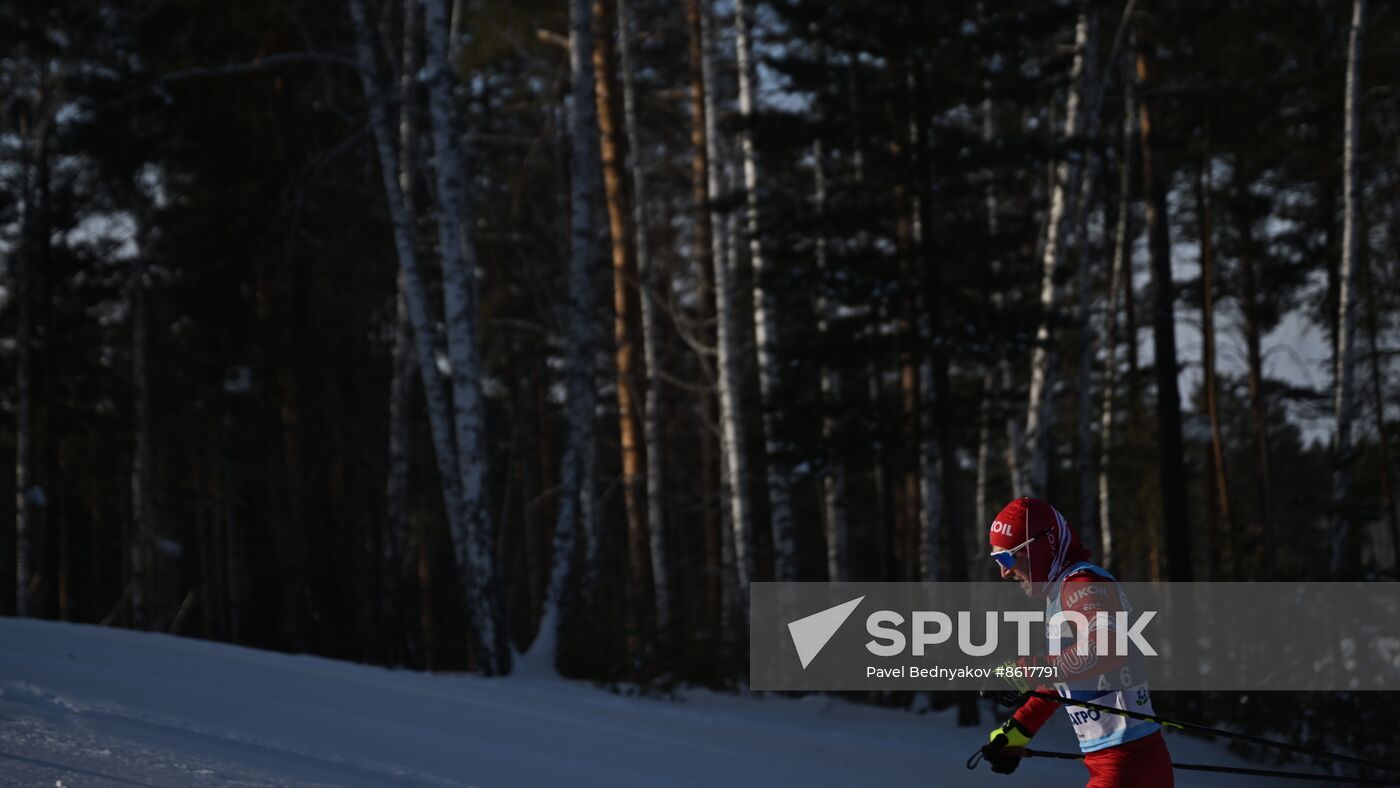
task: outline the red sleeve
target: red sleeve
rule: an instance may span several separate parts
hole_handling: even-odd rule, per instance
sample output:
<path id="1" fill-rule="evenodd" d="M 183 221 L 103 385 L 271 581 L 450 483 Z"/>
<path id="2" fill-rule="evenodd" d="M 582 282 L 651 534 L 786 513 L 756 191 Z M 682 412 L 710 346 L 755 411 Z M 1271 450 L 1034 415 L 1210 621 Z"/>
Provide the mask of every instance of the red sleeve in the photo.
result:
<path id="1" fill-rule="evenodd" d="M 1037 697 L 1031 697 L 1011 716 L 1033 735 L 1046 723 L 1061 705 L 1056 702 Z M 1047 686 L 1037 687 L 1037 691 L 1053 693 L 1055 691 Z"/>

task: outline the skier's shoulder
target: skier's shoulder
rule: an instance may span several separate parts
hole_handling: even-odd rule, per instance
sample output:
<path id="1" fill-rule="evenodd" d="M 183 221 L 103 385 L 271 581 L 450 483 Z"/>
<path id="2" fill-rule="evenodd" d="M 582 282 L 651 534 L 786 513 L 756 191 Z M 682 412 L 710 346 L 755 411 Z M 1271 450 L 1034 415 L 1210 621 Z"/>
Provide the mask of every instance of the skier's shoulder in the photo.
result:
<path id="1" fill-rule="evenodd" d="M 1089 612 L 1100 610 L 1113 610 L 1119 608 L 1117 582 L 1112 576 L 1096 567 L 1079 567 L 1067 575 L 1061 587 L 1060 598 L 1062 609 Z"/>

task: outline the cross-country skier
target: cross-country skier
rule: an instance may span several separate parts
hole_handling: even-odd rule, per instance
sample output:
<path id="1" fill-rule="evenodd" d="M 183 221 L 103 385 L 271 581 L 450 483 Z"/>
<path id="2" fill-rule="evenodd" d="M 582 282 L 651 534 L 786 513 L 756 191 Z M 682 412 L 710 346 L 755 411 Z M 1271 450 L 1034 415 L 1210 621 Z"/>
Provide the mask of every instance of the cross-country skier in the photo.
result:
<path id="1" fill-rule="evenodd" d="M 1046 622 L 1059 611 L 1079 611 L 1090 623 L 1089 642 L 1095 642 L 1096 612 L 1128 611 L 1128 603 L 1115 579 L 1104 569 L 1088 561 L 1090 553 L 1061 514 L 1046 501 L 1025 497 L 1010 502 L 996 517 L 990 528 L 991 552 L 1003 579 L 1017 581 L 1026 595 L 1046 599 Z M 1011 718 L 992 731 L 982 753 L 996 773 L 1011 774 L 1020 762 L 1013 749 L 1025 747 L 1061 704 L 1069 714 L 1090 776 L 1086 788 L 1170 788 L 1174 783 L 1170 757 L 1158 724 L 1030 696 Z M 1048 633 L 1062 638 L 1059 657 L 1053 658 L 1057 673 L 1056 685 L 1036 687 L 1038 691 L 1152 715 L 1151 699 L 1141 667 L 1132 656 L 1098 656 L 1093 648 L 1084 654 L 1075 641 L 1079 633 Z"/>

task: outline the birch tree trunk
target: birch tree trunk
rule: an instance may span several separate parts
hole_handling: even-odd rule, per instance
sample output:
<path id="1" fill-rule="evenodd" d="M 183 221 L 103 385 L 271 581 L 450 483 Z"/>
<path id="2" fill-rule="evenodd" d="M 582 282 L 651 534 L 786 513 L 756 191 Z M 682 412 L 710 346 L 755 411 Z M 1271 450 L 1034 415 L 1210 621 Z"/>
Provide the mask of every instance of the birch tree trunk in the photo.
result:
<path id="1" fill-rule="evenodd" d="M 1025 436 L 1029 458 L 1026 481 L 1030 495 L 1045 495 L 1049 469 L 1049 420 L 1051 416 L 1050 394 L 1054 375 L 1055 355 L 1053 351 L 1052 322 L 1058 302 L 1055 280 L 1064 255 L 1065 237 L 1068 233 L 1068 220 L 1073 214 L 1069 206 L 1072 196 L 1069 192 L 1079 180 L 1079 155 L 1076 151 L 1057 163 L 1051 192 L 1043 254 L 1040 302 L 1041 315 L 1032 356 Z M 1080 135 L 1081 115 L 1080 106 L 1085 89 L 1086 53 L 1089 25 L 1087 16 L 1081 14 L 1076 25 L 1075 56 L 1071 72 L 1071 85 L 1066 102 L 1063 141 L 1068 145 L 1076 144 Z"/>
<path id="2" fill-rule="evenodd" d="M 550 578 L 539 633 L 527 659 L 548 659 L 548 666 L 554 666 L 563 602 L 572 580 L 575 547 L 581 531 L 591 543 L 593 504 L 590 476 L 582 466 L 593 464 L 594 431 L 593 414 L 596 401 L 593 372 L 594 347 L 591 320 L 594 297 L 591 275 L 598 260 L 593 202 L 601 187 L 592 55 L 593 43 L 589 0 L 570 0 L 570 69 L 572 89 L 569 115 L 571 196 L 570 257 L 568 276 L 570 295 L 567 326 L 566 382 L 567 396 L 566 415 L 567 431 L 560 469 L 560 494 Z"/>
<path id="3" fill-rule="evenodd" d="M 1113 259 L 1108 289 L 1103 328 L 1105 354 L 1100 425 L 1100 452 L 1097 474 L 1100 556 L 1105 565 L 1112 565 L 1114 542 L 1110 475 L 1115 418 L 1115 398 L 1117 378 L 1117 363 L 1118 327 L 1117 316 L 1119 295 L 1131 288 L 1124 283 L 1132 277 L 1131 191 L 1136 127 L 1136 111 L 1132 76 L 1124 68 L 1124 114 L 1122 128 L 1122 152 L 1119 165 L 1119 188 Z"/>
<path id="4" fill-rule="evenodd" d="M 1174 330 L 1174 285 L 1172 277 L 1167 194 L 1169 174 L 1164 168 L 1153 123 L 1158 117 L 1158 101 L 1151 97 L 1155 76 L 1149 47 L 1143 45 L 1137 52 L 1137 73 L 1144 99 L 1139 106 L 1142 154 L 1142 180 L 1146 197 L 1146 214 L 1154 295 L 1154 365 L 1156 369 L 1159 455 L 1159 480 L 1163 504 L 1168 564 L 1168 580 L 1188 583 L 1192 578 L 1190 535 L 1186 513 L 1186 492 L 1177 355 Z"/>
<path id="5" fill-rule="evenodd" d="M 646 390 L 643 414 L 643 429 L 646 463 L 646 519 L 655 599 L 658 649 L 663 658 L 668 654 L 670 641 L 670 586 L 665 533 L 661 396 L 662 381 L 659 372 L 659 336 L 655 300 L 659 298 L 660 283 L 655 261 L 651 258 L 647 234 L 646 210 L 648 193 L 641 155 L 641 139 L 636 114 L 636 101 L 631 50 L 633 37 L 628 0 L 617 0 L 616 6 L 628 167 L 632 177 L 632 225 L 637 268 L 641 293 L 640 305 Z"/>
<path id="6" fill-rule="evenodd" d="M 458 571 L 464 574 L 467 609 L 472 613 L 473 634 L 481 651 L 483 668 L 488 675 L 509 672 L 509 652 L 505 646 L 499 610 L 500 591 L 495 580 L 493 531 L 488 520 L 484 486 L 485 474 L 484 409 L 480 387 L 481 367 L 476 331 L 477 308 L 475 247 L 466 229 L 470 224 L 463 165 L 457 147 L 461 138 L 456 129 L 453 94 L 456 83 L 449 54 L 447 9 L 444 0 L 425 0 L 426 55 L 425 60 L 436 181 L 438 241 L 443 265 L 443 295 L 452 385 L 454 435 L 456 439 L 463 517 L 451 530 Z"/>
<path id="7" fill-rule="evenodd" d="M 363 0 L 348 0 L 356 37 L 357 66 L 368 106 L 372 131 L 387 204 L 394 233 L 394 242 L 402 276 L 403 290 L 413 328 L 414 348 L 423 385 L 430 427 L 449 527 L 458 534 L 464 531 L 465 507 L 462 500 L 457 453 L 453 441 L 452 416 L 449 401 L 437 366 L 433 340 L 434 322 L 413 239 L 413 229 L 409 223 L 397 175 L 398 171 L 387 105 L 379 87 L 381 80 Z"/>
<path id="8" fill-rule="evenodd" d="M 1354 403 L 1355 338 L 1357 309 L 1356 299 L 1359 195 L 1355 170 L 1356 150 L 1359 144 L 1358 110 L 1359 90 L 1359 61 L 1364 28 L 1365 0 L 1354 0 L 1349 37 L 1345 103 L 1345 138 L 1343 158 L 1344 202 L 1342 253 L 1339 274 L 1339 293 L 1334 388 L 1335 434 L 1333 442 L 1331 513 L 1331 578 L 1338 581 L 1355 573 L 1351 563 L 1352 523 L 1350 502 L 1352 467 L 1355 457 L 1351 434 Z"/>
<path id="9" fill-rule="evenodd" d="M 797 579 L 797 555 L 791 503 L 791 484 L 778 432 L 778 410 L 776 401 L 781 383 L 781 368 L 779 360 L 776 300 L 768 286 L 769 264 L 763 250 L 758 200 L 757 167 L 752 128 L 755 105 L 755 66 L 752 53 L 750 13 L 747 0 L 735 0 L 735 11 L 740 112 L 741 116 L 740 144 L 742 153 L 748 241 L 753 272 L 753 287 L 755 334 L 769 497 L 770 517 L 775 563 L 775 579 L 780 582 L 793 581 Z"/>
<path id="10" fill-rule="evenodd" d="M 715 251 L 712 246 L 715 229 L 711 226 L 710 191 L 705 75 L 705 39 L 700 0 L 684 0 L 688 34 L 692 201 L 694 210 L 691 240 L 693 265 L 699 285 L 697 295 L 702 326 L 701 335 L 709 346 L 713 333 L 710 327 L 715 323 L 713 283 Z M 718 424 L 717 396 L 708 391 L 700 395 L 699 410 L 699 476 L 701 517 L 706 553 L 706 595 L 710 626 L 716 631 L 722 631 L 726 572 L 723 546 L 728 539 L 725 520 L 729 496 L 714 472 L 724 464 L 712 425 Z M 708 380 L 716 380 L 707 357 L 701 352 L 698 361 Z M 727 478 L 727 472 L 720 469 L 720 478 Z"/>
<path id="11" fill-rule="evenodd" d="M 723 192 L 722 154 L 720 150 L 715 96 L 717 83 L 712 23 L 707 9 L 700 8 L 704 88 L 704 113 L 708 193 L 710 197 L 716 316 L 720 420 L 733 542 L 737 605 L 743 618 L 747 620 L 748 586 L 753 574 L 751 513 L 748 498 L 749 489 L 746 442 L 742 422 L 744 410 L 740 372 L 739 335 L 734 276 L 723 219 L 714 208 L 714 198 Z"/>

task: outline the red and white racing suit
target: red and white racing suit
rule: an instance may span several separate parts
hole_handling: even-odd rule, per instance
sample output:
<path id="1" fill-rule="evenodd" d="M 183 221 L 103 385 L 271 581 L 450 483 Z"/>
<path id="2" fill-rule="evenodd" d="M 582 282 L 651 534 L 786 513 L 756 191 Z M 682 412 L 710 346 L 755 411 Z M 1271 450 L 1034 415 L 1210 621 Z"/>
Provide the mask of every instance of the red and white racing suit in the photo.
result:
<path id="1" fill-rule="evenodd" d="M 1032 697 L 1012 716 L 1032 734 L 1048 721 L 1058 707 L 1063 706 L 1074 727 L 1090 776 L 1086 788 L 1172 788 L 1174 782 L 1170 756 L 1157 723 Z M 1070 637 L 1052 632 L 1061 640 L 1060 657 L 1054 658 L 1061 680 L 1036 690 L 1105 706 L 1150 714 L 1154 713 L 1141 662 L 1130 656 L 1078 654 Z M 1097 612 L 1131 611 L 1115 579 L 1106 570 L 1085 561 L 1070 566 L 1047 590 L 1046 621 L 1059 611 L 1077 611 L 1093 624 Z"/>

